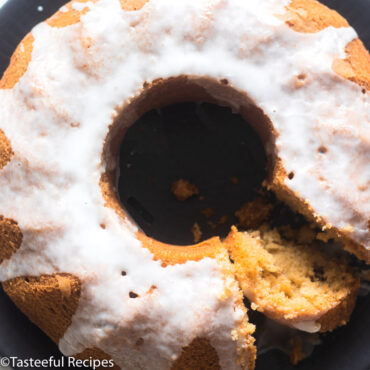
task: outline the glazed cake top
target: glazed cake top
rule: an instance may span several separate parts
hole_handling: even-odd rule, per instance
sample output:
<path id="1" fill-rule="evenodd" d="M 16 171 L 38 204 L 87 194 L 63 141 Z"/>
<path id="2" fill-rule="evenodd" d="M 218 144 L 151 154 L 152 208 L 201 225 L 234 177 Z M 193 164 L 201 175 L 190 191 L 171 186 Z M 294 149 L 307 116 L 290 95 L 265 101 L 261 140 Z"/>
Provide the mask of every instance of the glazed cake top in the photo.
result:
<path id="1" fill-rule="evenodd" d="M 268 143 L 266 150 L 280 157 L 287 173 L 294 172 L 294 178 L 286 180 L 290 187 L 330 224 L 348 230 L 355 241 L 369 248 L 369 204 L 370 162 L 369 99 L 359 86 L 336 75 L 331 68 L 334 60 L 345 57 L 345 45 L 357 36 L 352 28 L 329 28 L 314 34 L 300 34 L 290 29 L 281 17 L 289 0 L 178 0 L 175 7 L 172 0 L 152 0 L 139 11 L 124 12 L 118 0 L 101 0 L 94 3 L 73 3 L 76 10 L 88 9 L 77 24 L 62 28 L 53 28 L 43 22 L 31 31 L 34 38 L 32 58 L 27 70 L 13 89 L 0 91 L 0 127 L 10 141 L 14 156 L 0 172 L 0 215 L 17 221 L 23 235 L 22 245 L 14 255 L 0 265 L 0 279 L 4 281 L 19 276 L 65 272 L 78 276 L 82 283 L 80 304 L 72 323 L 58 345 L 66 355 L 79 353 L 86 348 L 102 348 L 118 365 L 126 368 L 153 367 L 153 357 L 157 368 L 169 368 L 184 347 L 197 337 L 208 338 L 217 351 L 221 366 L 228 369 L 237 368 L 238 349 L 246 344 L 234 331 L 241 325 L 245 312 L 236 305 L 240 293 L 236 284 L 224 270 L 228 268 L 221 259 L 206 258 L 164 268 L 135 237 L 136 226 L 128 220 L 122 220 L 112 209 L 105 207 L 99 183 L 106 166 L 101 159 L 104 140 L 120 106 L 141 93 L 144 82 L 185 75 L 197 84 L 197 77 L 205 77 L 219 81 L 226 78 L 232 87 L 247 94 L 271 119 L 277 134 L 276 143 Z M 210 89 L 210 94 L 222 104 L 229 104 L 237 113 L 239 104 Z M 139 337 L 145 340 L 140 352 L 133 347 Z M 307 77 L 299 88 L 295 82 L 302 73 Z M 140 298 L 130 299 L 130 291 L 138 294 Z M 152 286 L 156 287 L 154 294 L 147 294 Z M 317 150 L 325 146 L 325 154 Z"/>

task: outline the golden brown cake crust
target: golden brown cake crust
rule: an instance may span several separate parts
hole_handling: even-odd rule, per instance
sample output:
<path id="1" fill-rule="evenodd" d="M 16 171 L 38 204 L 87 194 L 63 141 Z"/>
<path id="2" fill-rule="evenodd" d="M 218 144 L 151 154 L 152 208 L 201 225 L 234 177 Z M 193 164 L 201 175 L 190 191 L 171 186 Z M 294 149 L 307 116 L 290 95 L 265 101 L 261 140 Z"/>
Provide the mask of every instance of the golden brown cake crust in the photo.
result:
<path id="1" fill-rule="evenodd" d="M 31 33 L 28 33 L 18 46 L 15 51 L 11 58 L 10 63 L 3 76 L 0 82 L 0 89 L 9 89 L 13 88 L 26 71 L 28 67 L 29 62 L 31 61 L 33 46 L 34 39 Z"/>
<path id="2" fill-rule="evenodd" d="M 0 263 L 7 259 L 9 259 L 12 255 L 20 247 L 23 238 L 22 233 L 16 221 L 0 216 Z"/>
<path id="3" fill-rule="evenodd" d="M 286 23 L 288 26 L 298 32 L 309 33 L 317 32 L 324 29 L 330 25 L 337 28 L 344 27 L 348 27 L 348 22 L 339 14 L 335 11 L 328 8 L 317 1 L 313 0 L 292 0 L 290 4 L 287 7 L 288 13 Z"/>
<path id="4" fill-rule="evenodd" d="M 83 9 L 85 10 L 80 11 L 76 10 L 72 7 L 72 3 L 70 2 L 65 5 L 65 12 L 58 12 L 56 13 L 50 18 L 46 21 L 47 24 L 52 27 L 61 28 L 78 23 L 80 20 L 81 16 L 87 13 L 88 12 L 88 8 Z M 87 2 L 90 0 L 75 0 L 75 2 L 82 3 Z M 93 0 L 94 3 L 97 0 Z"/>
<path id="5" fill-rule="evenodd" d="M 3 283 L 4 290 L 27 317 L 38 326 L 57 344 L 71 323 L 72 317 L 78 306 L 81 288 L 79 279 L 69 274 L 56 274 L 54 275 L 44 275 L 40 277 L 21 277 L 13 279 Z"/>
<path id="6" fill-rule="evenodd" d="M 325 332 L 332 331 L 338 327 L 346 324 L 349 320 L 355 306 L 360 286 L 360 281 L 357 281 L 348 295 L 341 302 L 337 307 L 329 311 L 324 315 L 317 321 L 321 325 L 320 332 Z"/>
<path id="7" fill-rule="evenodd" d="M 197 338 L 188 346 L 184 348 L 179 358 L 175 362 L 172 367 L 172 370 L 202 369 L 216 370 L 220 370 L 219 361 L 217 353 L 211 345 L 207 339 L 201 338 Z"/>
<path id="8" fill-rule="evenodd" d="M 361 86 L 363 86 L 366 90 L 370 90 L 370 54 L 366 49 L 360 39 L 355 39 L 348 44 L 345 49 L 347 57 L 343 60 L 338 60 L 334 61 L 332 68 L 337 73 L 343 77 L 356 83 Z"/>
<path id="9" fill-rule="evenodd" d="M 10 142 L 9 141 L 2 130 L 0 128 L 0 170 L 6 166 L 6 165 L 10 160 L 13 154 L 13 153 Z"/>

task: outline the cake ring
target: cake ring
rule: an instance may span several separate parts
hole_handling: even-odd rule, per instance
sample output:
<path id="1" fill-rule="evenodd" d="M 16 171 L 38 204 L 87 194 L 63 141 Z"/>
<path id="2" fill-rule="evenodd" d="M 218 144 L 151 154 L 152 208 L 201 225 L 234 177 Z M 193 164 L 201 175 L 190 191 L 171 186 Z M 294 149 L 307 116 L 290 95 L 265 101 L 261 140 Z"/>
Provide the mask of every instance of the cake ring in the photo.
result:
<path id="1" fill-rule="evenodd" d="M 144 235 L 121 206 L 115 187 L 119 147 L 128 128 L 148 110 L 183 101 L 208 102 L 230 107 L 250 123 L 263 142 L 268 159 L 268 174 L 265 185 L 283 201 L 341 242 L 360 259 L 370 262 L 370 161 L 369 90 L 370 84 L 370 57 L 355 32 L 340 15 L 313 0 L 177 0 L 176 4 L 168 0 L 75 0 L 63 7 L 51 18 L 35 27 L 18 46 L 0 83 L 0 278 L 7 293 L 20 309 L 58 344 L 64 355 L 113 361 L 117 367 L 127 369 L 253 369 L 256 353 L 253 336 L 254 326 L 248 322 L 243 293 L 253 301 L 257 293 L 251 290 L 250 276 L 242 272 L 245 255 L 238 248 L 244 242 L 258 248 L 262 236 L 241 236 L 235 228 L 225 242 L 216 237 L 195 245 L 181 247 L 164 244 Z M 259 297 L 258 303 L 262 311 L 280 322 L 309 331 L 330 330 L 349 319 L 360 282 L 343 267 L 335 284 L 328 283 L 327 295 L 334 298 L 328 307 L 317 306 L 312 313 L 307 306 L 291 315 Z M 335 291 L 339 278 L 344 282 Z"/>

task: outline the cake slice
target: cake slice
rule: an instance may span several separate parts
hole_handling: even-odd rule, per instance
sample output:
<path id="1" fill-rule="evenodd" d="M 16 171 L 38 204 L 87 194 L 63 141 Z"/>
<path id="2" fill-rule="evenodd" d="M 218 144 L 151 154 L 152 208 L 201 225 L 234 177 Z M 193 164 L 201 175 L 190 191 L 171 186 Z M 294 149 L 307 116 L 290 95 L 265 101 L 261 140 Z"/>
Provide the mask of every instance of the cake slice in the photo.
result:
<path id="1" fill-rule="evenodd" d="M 317 245 L 302 245 L 292 241 L 284 241 L 276 229 L 270 229 L 266 226 L 257 231 L 240 232 L 234 226 L 224 242 L 229 251 L 235 266 L 236 276 L 245 295 L 251 303 L 252 308 L 281 323 L 308 332 L 321 332 L 330 331 L 339 326 L 346 324 L 353 310 L 359 288 L 360 281 L 344 262 L 338 258 L 328 257 Z"/>

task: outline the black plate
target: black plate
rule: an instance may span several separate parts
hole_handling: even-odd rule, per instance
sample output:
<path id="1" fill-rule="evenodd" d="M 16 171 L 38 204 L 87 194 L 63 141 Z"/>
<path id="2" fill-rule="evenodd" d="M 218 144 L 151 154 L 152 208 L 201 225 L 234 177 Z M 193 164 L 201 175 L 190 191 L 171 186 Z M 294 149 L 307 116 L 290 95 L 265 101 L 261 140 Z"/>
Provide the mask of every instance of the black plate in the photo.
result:
<path id="1" fill-rule="evenodd" d="M 257 370 L 290 370 L 294 369 L 307 370 L 370 370 L 370 364 L 370 306 L 370 296 L 359 298 L 356 308 L 348 325 L 325 336 L 321 346 L 316 347 L 312 355 L 295 367 L 290 364 L 287 356 L 279 351 L 271 351 L 258 357 L 257 364 Z M 23 315 L 15 306 L 0 288 L 0 356 L 16 356 L 20 358 L 35 358 L 39 359 L 48 358 L 53 355 L 58 358 L 61 356 L 55 344 Z M 9 59 L 17 44 L 33 26 L 51 15 L 67 1 L 64 0 L 9 0 L 0 10 L 0 76 L 9 63 Z M 326 0 L 322 2 L 338 11 L 347 18 L 357 31 L 367 48 L 370 49 L 370 2 L 366 0 Z M 149 233 L 161 233 L 151 226 L 147 228 Z"/>

